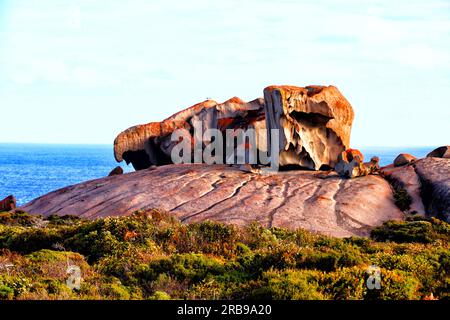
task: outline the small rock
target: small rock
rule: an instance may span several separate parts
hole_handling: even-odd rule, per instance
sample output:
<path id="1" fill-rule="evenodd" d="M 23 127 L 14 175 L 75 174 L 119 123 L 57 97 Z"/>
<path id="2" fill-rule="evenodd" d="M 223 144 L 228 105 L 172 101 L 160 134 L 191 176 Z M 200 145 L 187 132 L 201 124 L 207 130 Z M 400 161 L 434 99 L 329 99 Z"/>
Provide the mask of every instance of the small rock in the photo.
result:
<path id="1" fill-rule="evenodd" d="M 4 199 L 0 201 L 0 212 L 3 211 L 10 211 L 16 209 L 16 198 L 12 195 L 10 195 Z"/>
<path id="2" fill-rule="evenodd" d="M 450 158 L 450 146 L 443 146 L 434 150 L 427 155 L 427 157 L 444 158 Z"/>
<path id="3" fill-rule="evenodd" d="M 398 167 L 403 166 L 414 162 L 418 159 L 410 154 L 402 153 L 397 156 L 394 161 L 394 167 Z"/>
<path id="4" fill-rule="evenodd" d="M 112 170 L 109 174 L 108 176 L 122 175 L 124 173 L 122 167 L 118 166 Z"/>
<path id="5" fill-rule="evenodd" d="M 338 158 L 338 162 L 335 167 L 335 171 L 341 176 L 351 178 L 355 177 L 360 176 L 360 169 L 362 166 L 364 158 L 362 154 L 359 150 L 353 149 L 347 149 L 340 154 Z"/>

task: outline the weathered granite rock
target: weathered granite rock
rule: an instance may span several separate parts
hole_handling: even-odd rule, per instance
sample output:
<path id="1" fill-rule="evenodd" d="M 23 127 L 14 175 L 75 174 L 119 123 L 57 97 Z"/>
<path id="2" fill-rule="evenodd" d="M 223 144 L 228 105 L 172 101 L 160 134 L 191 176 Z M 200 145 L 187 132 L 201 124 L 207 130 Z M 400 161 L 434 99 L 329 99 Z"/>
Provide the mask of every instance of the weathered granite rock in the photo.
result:
<path id="1" fill-rule="evenodd" d="M 241 225 L 245 225 L 256 221 L 265 226 L 274 226 L 290 228 L 304 228 L 309 230 L 339 237 L 357 236 L 367 236 L 371 228 L 391 219 L 402 219 L 403 215 L 394 204 L 390 185 L 380 176 L 368 176 L 353 180 L 343 179 L 332 173 L 323 179 L 321 172 L 305 171 L 287 171 L 276 174 L 260 174 L 242 171 L 235 167 L 224 165 L 169 165 L 86 182 L 52 192 L 25 205 L 21 209 L 27 212 L 46 215 L 55 214 L 73 214 L 87 218 L 95 218 L 130 214 L 139 209 L 160 208 L 171 212 L 184 222 L 193 222 L 210 220 Z"/>
<path id="2" fill-rule="evenodd" d="M 171 156 L 172 149 L 179 141 L 171 142 L 171 134 L 178 129 L 185 129 L 188 133 L 186 137 L 194 143 L 194 133 L 198 132 L 202 135 L 208 129 L 217 129 L 223 132 L 228 129 L 255 129 L 257 137 L 257 148 L 266 152 L 265 120 L 262 99 L 257 99 L 247 103 L 238 98 L 234 97 L 220 104 L 212 100 L 208 100 L 181 111 L 161 122 L 155 122 L 129 128 L 117 136 L 114 143 L 114 151 L 115 157 L 118 162 L 125 160 L 127 164 L 131 163 L 136 170 L 146 169 L 153 165 L 159 166 L 172 163 Z"/>
<path id="3" fill-rule="evenodd" d="M 281 86 L 270 86 L 264 90 L 267 129 L 281 129 L 280 142 L 280 166 L 295 165 L 315 170 L 332 168 L 337 164 L 339 154 L 350 147 L 350 136 L 354 113 L 350 104 L 334 86 L 309 86 L 305 87 Z"/>
<path id="4" fill-rule="evenodd" d="M 403 166 L 408 164 L 412 163 L 417 160 L 417 158 L 409 154 L 403 153 L 397 156 L 394 161 L 394 166 L 397 167 Z"/>
<path id="5" fill-rule="evenodd" d="M 443 146 L 434 150 L 427 155 L 427 157 L 446 158 L 450 158 L 450 146 Z"/>
<path id="6" fill-rule="evenodd" d="M 411 204 L 409 210 L 406 212 L 412 214 L 417 214 L 422 216 L 426 216 L 425 208 L 422 200 L 421 193 L 421 185 L 420 178 L 415 171 L 413 166 L 406 166 L 396 167 L 392 165 L 381 169 L 383 176 L 388 179 L 395 188 L 404 189 L 411 198 Z"/>
<path id="7" fill-rule="evenodd" d="M 5 211 L 10 211 L 16 209 L 16 198 L 12 195 L 10 195 L 4 199 L 0 201 L 0 212 Z"/>
<path id="8" fill-rule="evenodd" d="M 354 178 L 378 173 L 380 168 L 379 163 L 379 157 L 372 157 L 370 162 L 364 164 L 364 157 L 360 151 L 356 149 L 347 149 L 340 154 L 338 158 L 338 162 L 335 167 L 335 170 L 340 176 L 348 178 Z"/>
<path id="9" fill-rule="evenodd" d="M 147 168 L 153 165 L 164 165 L 173 163 L 170 156 L 174 147 L 180 141 L 171 141 L 171 134 L 177 129 L 186 129 L 188 133 L 182 138 L 191 139 L 192 145 L 201 138 L 207 129 L 218 129 L 223 133 L 228 129 L 256 129 L 256 149 L 265 152 L 269 150 L 269 145 L 272 138 L 272 132 L 266 129 L 280 129 L 279 166 L 297 165 L 309 169 L 332 168 L 336 163 L 339 154 L 349 147 L 351 126 L 354 116 L 352 107 L 334 86 L 309 86 L 304 88 L 288 86 L 271 86 L 264 90 L 265 100 L 259 99 L 247 103 L 235 97 L 221 104 L 212 100 L 208 100 L 193 106 L 174 115 L 161 122 L 155 122 L 130 128 L 119 134 L 114 143 L 115 157 L 118 162 L 124 160 L 138 170 Z M 209 141 L 203 140 L 205 147 Z"/>
<path id="10" fill-rule="evenodd" d="M 120 175 L 124 173 L 123 168 L 119 166 L 116 167 L 110 172 L 108 176 Z"/>
<path id="11" fill-rule="evenodd" d="M 421 184 L 421 196 L 426 209 L 427 214 L 443 219 L 450 223 L 450 159 L 446 158 L 440 158 L 430 157 L 418 161 L 414 164 L 415 170 L 419 177 Z"/>

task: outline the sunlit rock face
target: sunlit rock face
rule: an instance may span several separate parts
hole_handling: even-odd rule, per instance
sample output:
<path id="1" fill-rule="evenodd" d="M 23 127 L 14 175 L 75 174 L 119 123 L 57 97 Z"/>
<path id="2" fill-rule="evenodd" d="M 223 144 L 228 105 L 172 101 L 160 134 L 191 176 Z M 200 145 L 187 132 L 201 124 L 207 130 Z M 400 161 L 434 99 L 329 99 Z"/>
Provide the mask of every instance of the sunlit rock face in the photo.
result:
<path id="1" fill-rule="evenodd" d="M 178 140 L 172 141 L 172 133 L 178 129 L 186 129 L 182 139 L 190 140 L 193 147 L 198 140 L 202 143 L 201 148 L 205 149 L 210 141 L 205 140 L 205 132 L 209 129 L 218 129 L 224 138 L 226 130 L 255 129 L 255 142 L 249 146 L 236 145 L 236 149 L 240 147 L 246 149 L 246 160 L 251 152 L 247 149 L 257 149 L 257 153 L 269 151 L 279 157 L 272 156 L 277 167 L 294 165 L 313 170 L 334 168 L 339 154 L 348 148 L 350 141 L 350 133 L 354 115 L 350 104 L 335 87 L 313 86 L 304 87 L 282 86 L 272 86 L 264 89 L 264 99 L 257 99 L 247 103 L 235 97 L 220 104 L 212 100 L 207 100 L 177 113 L 161 122 L 155 122 L 132 127 L 119 134 L 114 143 L 115 158 L 119 163 L 123 160 L 132 164 L 136 170 L 174 163 L 171 156 L 174 147 L 178 144 Z M 270 129 L 279 129 L 279 138 Z M 267 164 L 259 158 L 256 163 Z M 194 153 L 191 160 L 196 163 Z M 280 147 L 275 146 L 279 139 Z"/>
<path id="2" fill-rule="evenodd" d="M 350 104 L 343 96 L 335 86 L 309 86 L 305 87 L 283 86 L 269 86 L 264 90 L 266 121 L 267 129 L 281 129 L 280 140 L 279 161 L 280 166 L 296 165 L 306 168 L 316 170 L 334 167 L 340 154 L 349 147 L 351 128 L 354 117 L 354 113 Z"/>
<path id="3" fill-rule="evenodd" d="M 172 164 L 171 153 L 173 148 L 178 142 L 171 139 L 173 131 L 184 128 L 187 136 L 182 138 L 190 139 L 193 145 L 196 138 L 202 141 L 202 135 L 209 129 L 219 129 L 225 138 L 226 129 L 255 129 L 256 135 L 256 146 L 259 150 L 266 151 L 266 146 L 264 103 L 263 99 L 257 99 L 247 103 L 238 98 L 234 97 L 222 103 L 218 103 L 212 100 L 207 100 L 177 113 L 161 122 L 155 122 L 132 127 L 119 134 L 115 140 L 114 145 L 115 158 L 119 162 L 125 160 L 127 164 L 131 163 L 136 170 L 146 169 L 154 165 L 156 166 Z"/>

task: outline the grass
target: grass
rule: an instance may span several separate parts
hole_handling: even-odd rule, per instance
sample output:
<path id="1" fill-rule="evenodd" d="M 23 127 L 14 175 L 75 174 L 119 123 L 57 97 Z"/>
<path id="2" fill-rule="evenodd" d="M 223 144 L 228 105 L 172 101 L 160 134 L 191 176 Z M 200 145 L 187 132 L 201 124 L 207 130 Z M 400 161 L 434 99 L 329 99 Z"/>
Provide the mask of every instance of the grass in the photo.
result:
<path id="1" fill-rule="evenodd" d="M 210 222 L 184 225 L 165 212 L 158 210 L 138 211 L 130 217 L 109 218 L 89 221 L 70 216 L 42 218 L 22 213 L 0 213 L 0 299 L 268 299 L 335 299 L 339 300 L 360 299 L 404 300 L 427 299 L 448 299 L 450 291 L 450 253 L 448 245 L 450 238 L 450 225 L 439 220 L 414 218 L 401 222 L 388 222 L 372 231 L 372 239 L 360 238 L 339 239 L 315 234 L 302 230 L 291 231 L 278 228 L 264 228 L 256 224 L 241 228 Z M 367 289 L 368 268 L 374 264 L 381 269 L 381 290 Z M 70 286 L 68 268 L 72 265 L 78 266 L 82 279 L 80 287 Z"/>

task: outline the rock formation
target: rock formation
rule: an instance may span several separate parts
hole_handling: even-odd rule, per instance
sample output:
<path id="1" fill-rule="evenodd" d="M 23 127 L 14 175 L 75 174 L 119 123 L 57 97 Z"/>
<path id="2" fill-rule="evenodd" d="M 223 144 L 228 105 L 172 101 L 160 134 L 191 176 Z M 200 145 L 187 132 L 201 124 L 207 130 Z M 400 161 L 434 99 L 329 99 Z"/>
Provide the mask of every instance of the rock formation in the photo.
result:
<path id="1" fill-rule="evenodd" d="M 338 161 L 335 167 L 335 170 L 340 176 L 348 178 L 352 178 L 364 176 L 371 174 L 375 174 L 379 172 L 379 157 L 373 157 L 369 163 L 364 163 L 364 158 L 362 154 L 359 150 L 353 149 L 348 149 L 339 154 Z"/>
<path id="2" fill-rule="evenodd" d="M 10 195 L 4 199 L 0 201 L 0 212 L 5 211 L 10 211 L 16 209 L 16 198 L 12 195 Z"/>
<path id="3" fill-rule="evenodd" d="M 264 90 L 266 121 L 267 130 L 276 129 L 281 130 L 280 141 L 280 166 L 295 165 L 315 170 L 334 167 L 338 160 L 338 156 L 350 146 L 350 138 L 351 128 L 354 117 L 353 109 L 350 104 L 342 95 L 336 87 L 312 86 L 303 87 L 283 86 L 271 86 Z"/>
<path id="4" fill-rule="evenodd" d="M 108 176 L 121 175 L 124 173 L 123 168 L 119 166 L 116 167 L 110 172 Z"/>
<path id="5" fill-rule="evenodd" d="M 264 89 L 264 98 L 247 103 L 235 97 L 221 104 L 209 99 L 182 111 L 162 121 L 132 127 L 119 134 L 114 143 L 115 157 L 118 162 L 124 160 L 138 170 L 147 168 L 153 165 L 159 166 L 173 163 L 170 156 L 174 146 L 180 141 L 171 141 L 171 134 L 177 129 L 185 129 L 187 133 L 182 137 L 191 140 L 192 146 L 199 132 L 201 136 L 207 129 L 218 129 L 223 133 L 228 129 L 256 129 L 256 148 L 260 151 L 268 152 L 272 133 L 269 129 L 280 129 L 279 166 L 296 165 L 315 170 L 334 167 L 340 153 L 349 147 L 351 128 L 354 116 L 352 107 L 334 86 L 309 86 L 304 88 L 288 86 L 274 86 Z"/>
<path id="6" fill-rule="evenodd" d="M 394 161 L 394 166 L 397 167 L 403 166 L 408 164 L 412 163 L 417 160 L 417 158 L 409 154 L 403 153 L 397 156 Z"/>
<path id="7" fill-rule="evenodd" d="M 450 158 L 450 146 L 443 146 L 434 150 L 427 155 L 427 157 L 446 158 Z"/>
<path id="8" fill-rule="evenodd" d="M 446 158 L 433 158 L 429 157 L 421 160 L 414 164 L 415 170 L 420 179 L 421 185 L 421 195 L 428 215 L 435 216 L 450 222 L 450 159 Z"/>
<path id="9" fill-rule="evenodd" d="M 301 228 L 339 237 L 358 236 L 367 236 L 372 228 L 388 220 L 402 219 L 403 213 L 395 207 L 390 185 L 380 176 L 367 176 L 356 179 L 342 179 L 332 172 L 325 178 L 320 178 L 321 172 L 299 170 L 262 174 L 247 172 L 225 165 L 216 165 L 193 164 L 189 165 L 169 165 L 86 182 L 52 192 L 25 205 L 21 209 L 32 214 L 57 215 L 73 214 L 86 218 L 96 218 L 120 215 L 128 215 L 139 209 L 160 208 L 169 211 L 184 222 L 196 222 L 209 220 L 239 225 L 246 225 L 256 221 L 265 226 L 285 227 L 290 229 Z"/>
<path id="10" fill-rule="evenodd" d="M 118 162 L 125 160 L 127 164 L 131 163 L 136 170 L 146 169 L 153 165 L 157 166 L 171 164 L 171 153 L 173 148 L 179 141 L 171 142 L 171 134 L 177 129 L 185 129 L 188 134 L 187 138 L 194 144 L 195 137 L 193 135 L 196 130 L 202 134 L 208 129 L 217 129 L 223 132 L 228 129 L 245 129 L 254 128 L 257 134 L 256 140 L 258 149 L 266 151 L 266 136 L 258 133 L 264 132 L 260 129 L 265 129 L 265 120 L 262 99 L 257 99 L 247 103 L 235 97 L 220 104 L 212 100 L 208 100 L 181 111 L 161 122 L 156 122 L 132 127 L 119 134 L 114 143 L 114 149 L 115 157 Z"/>
<path id="11" fill-rule="evenodd" d="M 420 159 L 411 165 L 399 167 L 389 166 L 382 169 L 382 173 L 390 180 L 404 188 L 412 198 L 412 203 L 409 212 L 424 215 L 434 216 L 446 220 L 450 222 L 450 159 L 431 157 Z"/>

